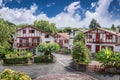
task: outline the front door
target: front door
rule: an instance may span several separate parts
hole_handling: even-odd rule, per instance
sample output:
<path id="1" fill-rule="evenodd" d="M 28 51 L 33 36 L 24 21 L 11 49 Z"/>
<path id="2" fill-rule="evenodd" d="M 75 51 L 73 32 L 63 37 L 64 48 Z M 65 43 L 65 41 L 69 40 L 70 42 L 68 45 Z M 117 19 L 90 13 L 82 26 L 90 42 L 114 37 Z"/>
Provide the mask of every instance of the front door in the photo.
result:
<path id="1" fill-rule="evenodd" d="M 96 33 L 96 42 L 99 42 L 100 40 L 100 33 Z"/>
<path id="2" fill-rule="evenodd" d="M 100 51 L 100 46 L 98 45 L 96 45 L 96 52 Z"/>

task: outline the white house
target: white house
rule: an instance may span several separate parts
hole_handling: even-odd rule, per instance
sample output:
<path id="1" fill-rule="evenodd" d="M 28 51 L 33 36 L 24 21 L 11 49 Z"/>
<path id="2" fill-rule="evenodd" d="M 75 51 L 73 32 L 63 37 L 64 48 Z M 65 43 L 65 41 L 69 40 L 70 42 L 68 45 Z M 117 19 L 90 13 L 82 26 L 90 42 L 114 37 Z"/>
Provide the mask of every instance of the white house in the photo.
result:
<path id="1" fill-rule="evenodd" d="M 62 47 L 67 48 L 69 47 L 69 35 L 66 33 L 57 33 L 55 36 L 55 42 L 59 44 L 61 48 Z"/>
<path id="2" fill-rule="evenodd" d="M 54 36 L 55 35 L 51 35 L 46 32 L 43 31 L 31 26 L 27 26 L 25 27 L 24 27 L 17 29 L 13 37 L 14 38 L 14 42 L 13 47 L 17 50 L 22 50 L 20 49 L 25 50 L 35 53 L 34 54 L 38 53 L 37 52 L 37 48 L 36 48 L 39 44 L 40 43 L 44 42 L 47 43 L 54 42 L 55 41 Z"/>
<path id="3" fill-rule="evenodd" d="M 101 50 L 103 48 L 108 47 L 113 51 L 119 52 L 120 50 L 120 34 L 117 32 L 112 31 L 110 30 L 99 28 L 95 28 L 90 30 L 86 32 L 85 33 L 87 42 L 87 46 L 91 52 L 92 53 L 93 52 L 97 52 Z"/>
<path id="4" fill-rule="evenodd" d="M 84 32 L 84 33 L 86 37 L 86 41 L 87 39 L 86 45 L 89 49 L 91 53 L 93 52 L 97 52 L 101 50 L 103 48 L 108 47 L 113 51 L 119 52 L 120 50 L 120 33 L 105 29 L 99 28 L 95 28 L 90 30 Z M 73 44 L 72 41 L 68 43 L 72 43 L 72 44 L 68 44 L 71 45 L 73 46 Z"/>

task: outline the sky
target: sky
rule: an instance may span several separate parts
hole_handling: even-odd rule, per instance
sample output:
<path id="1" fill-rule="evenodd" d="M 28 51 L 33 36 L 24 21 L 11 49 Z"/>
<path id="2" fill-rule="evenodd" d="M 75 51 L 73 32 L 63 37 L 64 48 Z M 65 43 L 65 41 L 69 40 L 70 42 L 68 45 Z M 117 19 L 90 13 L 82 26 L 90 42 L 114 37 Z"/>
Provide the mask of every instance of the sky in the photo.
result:
<path id="1" fill-rule="evenodd" d="M 88 28 L 90 22 L 93 18 L 97 20 L 97 21 L 101 26 L 102 27 L 111 27 L 112 24 L 116 25 L 114 26 L 120 25 L 120 0 L 0 0 L 0 17 L 5 19 L 15 24 L 33 24 L 35 20 L 47 20 L 51 23 L 56 23 L 56 26 L 59 27 L 66 27 L 70 26 L 72 27 L 76 27 L 80 28 L 80 27 L 84 28 Z"/>

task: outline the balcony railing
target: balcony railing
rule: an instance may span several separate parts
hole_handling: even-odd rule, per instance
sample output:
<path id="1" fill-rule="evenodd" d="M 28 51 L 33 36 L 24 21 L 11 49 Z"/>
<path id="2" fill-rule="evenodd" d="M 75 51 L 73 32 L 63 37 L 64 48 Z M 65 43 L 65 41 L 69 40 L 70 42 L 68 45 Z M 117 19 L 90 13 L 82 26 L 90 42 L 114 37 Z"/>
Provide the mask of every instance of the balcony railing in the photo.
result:
<path id="1" fill-rule="evenodd" d="M 39 45 L 39 43 L 17 43 L 17 47 L 35 47 Z"/>
<path id="2" fill-rule="evenodd" d="M 87 39 L 87 43 L 102 43 L 100 44 L 104 43 L 102 44 L 107 43 L 112 44 L 116 44 L 117 42 L 110 40 L 112 41 L 109 41 L 101 39 L 93 39 L 91 40 Z"/>

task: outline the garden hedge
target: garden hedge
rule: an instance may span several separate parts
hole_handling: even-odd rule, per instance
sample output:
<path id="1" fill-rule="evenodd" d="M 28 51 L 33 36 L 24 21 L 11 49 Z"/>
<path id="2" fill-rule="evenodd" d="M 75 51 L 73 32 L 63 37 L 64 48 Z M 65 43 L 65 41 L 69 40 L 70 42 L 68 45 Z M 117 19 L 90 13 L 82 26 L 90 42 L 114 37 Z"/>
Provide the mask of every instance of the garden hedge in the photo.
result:
<path id="1" fill-rule="evenodd" d="M 49 63 L 53 62 L 53 55 L 50 55 L 50 57 L 47 55 L 40 55 L 42 56 L 38 56 L 34 57 L 34 63 Z"/>
<path id="2" fill-rule="evenodd" d="M 24 57 L 20 58 L 7 58 L 3 60 L 4 64 L 27 64 L 28 62 L 28 58 L 27 57 Z"/>

